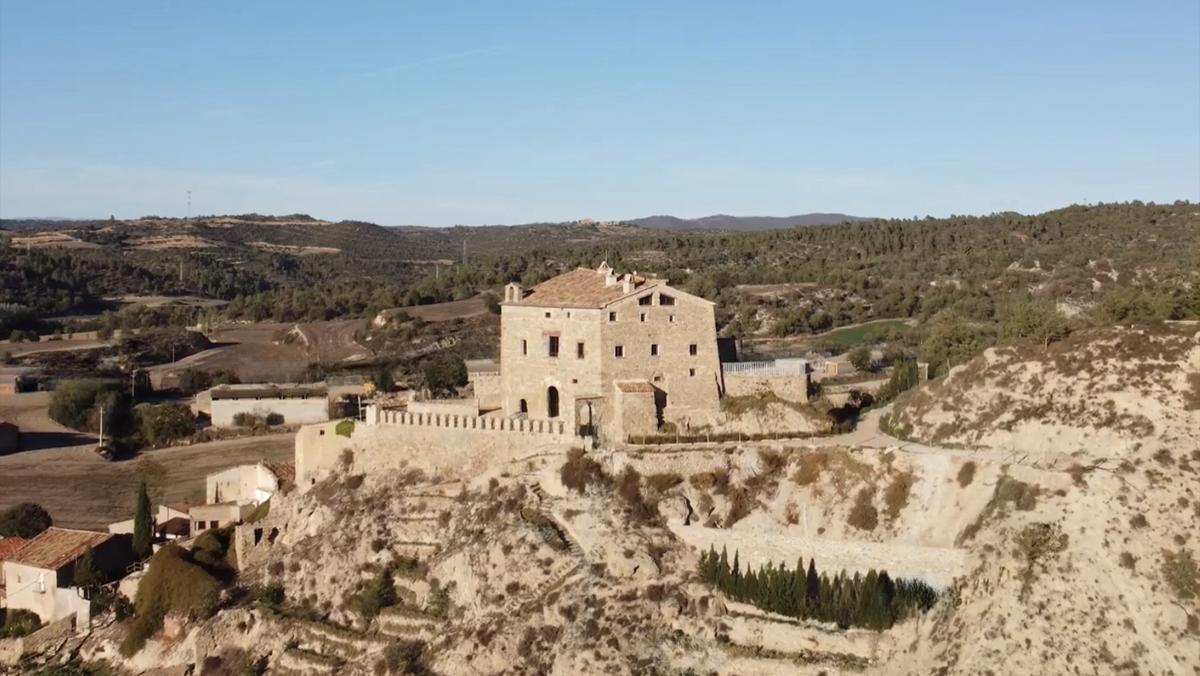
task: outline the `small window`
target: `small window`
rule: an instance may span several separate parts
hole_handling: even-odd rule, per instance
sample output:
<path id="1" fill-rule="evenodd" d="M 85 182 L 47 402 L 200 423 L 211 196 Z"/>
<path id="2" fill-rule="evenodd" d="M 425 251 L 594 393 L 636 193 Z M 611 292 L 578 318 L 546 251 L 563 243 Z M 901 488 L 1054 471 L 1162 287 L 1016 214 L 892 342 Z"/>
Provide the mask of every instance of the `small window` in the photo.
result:
<path id="1" fill-rule="evenodd" d="M 675 301 L 674 297 L 666 294 L 660 294 L 659 299 L 659 304 L 665 306 L 675 305 Z"/>
<path id="2" fill-rule="evenodd" d="M 698 344 L 689 344 L 689 356 L 696 356 L 698 353 Z"/>
<path id="3" fill-rule="evenodd" d="M 559 352 L 559 336 L 548 336 L 548 356 L 553 358 L 558 356 Z"/>
<path id="4" fill-rule="evenodd" d="M 221 523 L 219 521 L 215 520 L 213 520 L 210 527 L 215 529 L 220 527 L 219 523 Z"/>
<path id="5" fill-rule="evenodd" d="M 674 319 L 674 315 L 672 314 L 673 315 L 669 315 L 668 320 L 671 323 L 673 323 Z"/>
<path id="6" fill-rule="evenodd" d="M 617 319 L 617 313 L 615 312 L 609 312 L 608 315 L 608 320 L 611 322 L 615 322 Z"/>
<path id="7" fill-rule="evenodd" d="M 622 358 L 624 354 L 623 345 L 616 345 L 614 348 L 614 356 L 618 358 Z"/>
<path id="8" fill-rule="evenodd" d="M 584 342 L 577 342 L 576 348 L 577 358 L 582 359 L 585 357 L 585 346 Z"/>
<path id="9" fill-rule="evenodd" d="M 522 339 L 521 343 L 521 347 L 522 355 L 527 355 L 527 347 L 528 347 L 526 339 Z"/>
<path id="10" fill-rule="evenodd" d="M 689 368 L 689 377 L 694 377 L 696 374 L 696 369 L 694 368 Z"/>
<path id="11" fill-rule="evenodd" d="M 545 318 L 550 318 L 551 316 L 551 312 L 547 311 L 544 314 Z"/>
<path id="12" fill-rule="evenodd" d="M 640 321 L 645 323 L 647 315 L 646 313 L 641 313 L 640 316 Z"/>
<path id="13" fill-rule="evenodd" d="M 642 306 L 648 306 L 652 304 L 652 298 L 653 294 L 648 294 L 638 299 L 638 304 Z"/>
<path id="14" fill-rule="evenodd" d="M 659 352 L 658 348 L 658 344 L 651 344 L 650 348 L 650 352 L 651 356 L 658 356 Z"/>

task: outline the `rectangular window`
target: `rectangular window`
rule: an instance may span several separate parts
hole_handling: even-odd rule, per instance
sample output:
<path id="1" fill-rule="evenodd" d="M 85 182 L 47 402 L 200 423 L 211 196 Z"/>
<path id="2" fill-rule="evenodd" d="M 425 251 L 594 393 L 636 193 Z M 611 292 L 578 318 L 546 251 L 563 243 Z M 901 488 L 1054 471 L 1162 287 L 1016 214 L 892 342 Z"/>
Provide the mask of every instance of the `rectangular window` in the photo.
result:
<path id="1" fill-rule="evenodd" d="M 650 352 L 651 356 L 658 356 L 659 353 L 657 344 L 651 344 L 650 348 Z"/>
<path id="2" fill-rule="evenodd" d="M 544 314 L 545 318 L 550 318 L 551 316 L 551 312 L 547 311 Z"/>
<path id="3" fill-rule="evenodd" d="M 648 294 L 638 299 L 638 304 L 642 306 L 648 306 L 652 304 L 652 298 L 653 294 Z"/>
<path id="4" fill-rule="evenodd" d="M 659 299 L 659 304 L 664 306 L 675 305 L 675 299 L 671 296 L 664 294 L 660 294 Z"/>
<path id="5" fill-rule="evenodd" d="M 646 313 L 641 313 L 640 316 L 640 320 L 641 322 L 645 322 L 647 317 Z"/>
<path id="6" fill-rule="evenodd" d="M 668 321 L 671 323 L 673 323 L 674 319 L 674 315 L 672 314 L 673 315 L 669 315 Z"/>
<path id="7" fill-rule="evenodd" d="M 219 528 L 219 521 L 215 520 L 211 521 L 211 528 Z"/>
<path id="8" fill-rule="evenodd" d="M 585 346 L 584 342 L 577 342 L 576 350 L 577 354 L 577 358 L 582 359 L 585 357 Z"/>
<path id="9" fill-rule="evenodd" d="M 624 353 L 622 345 L 616 345 L 614 348 L 614 356 L 618 358 L 622 358 Z"/>
<path id="10" fill-rule="evenodd" d="M 617 319 L 617 313 L 615 312 L 609 312 L 608 315 L 608 320 L 611 322 L 615 322 Z"/>
<path id="11" fill-rule="evenodd" d="M 689 371 L 689 377 L 694 377 L 696 374 L 696 369 L 694 368 L 690 368 Z"/>
<path id="12" fill-rule="evenodd" d="M 528 347 L 527 342 L 529 342 L 525 339 L 522 339 L 521 344 L 521 349 L 522 355 L 526 355 L 528 354 L 527 349 Z"/>
<path id="13" fill-rule="evenodd" d="M 558 356 L 559 352 L 559 336 L 548 336 L 548 356 L 553 358 Z"/>
<path id="14" fill-rule="evenodd" d="M 696 356 L 698 353 L 698 348 L 697 344 L 689 344 L 689 356 Z"/>

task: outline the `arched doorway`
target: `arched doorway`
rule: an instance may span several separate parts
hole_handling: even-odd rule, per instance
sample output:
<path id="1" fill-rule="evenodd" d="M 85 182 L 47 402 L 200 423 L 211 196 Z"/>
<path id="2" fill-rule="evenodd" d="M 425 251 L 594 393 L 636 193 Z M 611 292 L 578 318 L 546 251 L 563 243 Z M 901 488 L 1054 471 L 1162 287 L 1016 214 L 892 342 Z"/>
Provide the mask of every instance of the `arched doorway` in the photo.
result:
<path id="1" fill-rule="evenodd" d="M 547 390 L 547 416 L 550 418 L 557 418 L 559 415 L 559 393 L 556 387 L 550 386 Z"/>
<path id="2" fill-rule="evenodd" d="M 528 414 L 528 405 L 526 399 L 520 399 L 519 404 L 519 414 Z"/>

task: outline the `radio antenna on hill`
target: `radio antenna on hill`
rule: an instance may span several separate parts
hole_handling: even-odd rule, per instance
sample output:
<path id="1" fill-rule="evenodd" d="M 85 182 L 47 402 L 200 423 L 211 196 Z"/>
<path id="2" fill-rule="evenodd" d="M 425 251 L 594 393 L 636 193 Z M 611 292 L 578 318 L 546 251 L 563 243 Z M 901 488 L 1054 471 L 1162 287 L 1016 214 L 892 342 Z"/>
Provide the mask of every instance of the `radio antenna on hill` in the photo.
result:
<path id="1" fill-rule="evenodd" d="M 462 257 L 462 262 L 464 266 L 467 264 L 467 242 L 464 238 L 462 245 L 463 250 Z"/>
<path id="2" fill-rule="evenodd" d="M 189 188 L 187 191 L 187 218 L 190 219 L 190 217 L 192 206 L 192 192 Z"/>

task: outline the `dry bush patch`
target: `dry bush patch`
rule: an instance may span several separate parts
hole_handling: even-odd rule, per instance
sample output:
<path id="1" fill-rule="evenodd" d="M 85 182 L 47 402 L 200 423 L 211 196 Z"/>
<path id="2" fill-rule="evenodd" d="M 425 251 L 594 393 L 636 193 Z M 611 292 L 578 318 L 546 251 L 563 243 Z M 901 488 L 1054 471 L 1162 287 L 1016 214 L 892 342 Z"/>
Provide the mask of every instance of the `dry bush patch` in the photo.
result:
<path id="1" fill-rule="evenodd" d="M 1186 600 L 1200 598 L 1200 570 L 1190 550 L 1182 548 L 1175 552 L 1164 550 L 1161 570 L 1166 581 L 1178 598 Z"/>
<path id="2" fill-rule="evenodd" d="M 567 460 L 561 468 L 560 477 L 564 486 L 581 493 L 585 492 L 589 485 L 604 485 L 609 482 L 600 464 L 590 457 L 581 449 L 570 450 Z"/>
<path id="3" fill-rule="evenodd" d="M 848 516 L 848 524 L 860 530 L 871 531 L 878 525 L 878 510 L 873 506 L 874 491 L 873 487 L 864 487 L 857 494 L 855 503 Z"/>
<path id="4" fill-rule="evenodd" d="M 972 461 L 967 461 L 961 466 L 957 476 L 957 480 L 961 488 L 965 488 L 972 483 L 976 472 L 976 463 Z"/>
<path id="5" fill-rule="evenodd" d="M 906 505 L 910 496 L 914 480 L 912 470 L 897 473 L 883 493 L 887 516 L 891 520 L 895 520 Z"/>

